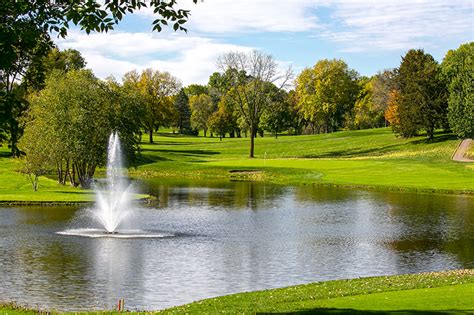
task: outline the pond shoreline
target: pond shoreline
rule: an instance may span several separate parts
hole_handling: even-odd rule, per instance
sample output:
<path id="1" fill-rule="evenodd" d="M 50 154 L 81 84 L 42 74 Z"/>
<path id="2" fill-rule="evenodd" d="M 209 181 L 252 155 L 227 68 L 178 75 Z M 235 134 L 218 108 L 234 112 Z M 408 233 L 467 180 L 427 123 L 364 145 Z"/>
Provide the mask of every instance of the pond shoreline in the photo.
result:
<path id="1" fill-rule="evenodd" d="M 464 308 L 472 294 L 468 293 L 474 283 L 474 269 L 459 269 L 443 271 L 358 278 L 317 282 L 272 289 L 238 293 L 200 300 L 194 302 L 157 311 L 136 311 L 124 310 L 129 314 L 167 314 L 223 312 L 243 313 L 250 312 L 286 312 L 306 310 L 324 312 L 330 305 L 332 310 L 347 310 L 347 304 L 353 303 L 357 305 L 350 310 L 360 309 L 368 311 L 373 309 L 373 305 L 385 302 L 392 294 L 413 295 L 420 298 L 413 305 L 408 301 L 411 310 L 418 309 L 423 310 L 427 307 L 432 311 L 441 311 L 435 307 L 422 300 L 431 295 L 440 295 L 433 298 L 441 298 L 450 291 L 455 291 L 454 297 L 444 297 L 448 305 L 444 305 L 442 310 L 459 311 L 463 313 L 470 310 Z M 21 305 L 14 302 L 2 301 L 0 305 L 0 310 L 9 314 L 73 314 L 77 312 L 66 312 L 51 310 L 44 310 L 26 305 Z M 387 310 L 394 311 L 406 310 L 407 301 L 399 300 L 395 308 L 389 304 Z M 96 314 L 115 312 L 115 310 L 92 310 L 80 313 L 85 314 L 91 313 Z M 356 304 L 358 299 L 370 303 L 365 305 Z"/>

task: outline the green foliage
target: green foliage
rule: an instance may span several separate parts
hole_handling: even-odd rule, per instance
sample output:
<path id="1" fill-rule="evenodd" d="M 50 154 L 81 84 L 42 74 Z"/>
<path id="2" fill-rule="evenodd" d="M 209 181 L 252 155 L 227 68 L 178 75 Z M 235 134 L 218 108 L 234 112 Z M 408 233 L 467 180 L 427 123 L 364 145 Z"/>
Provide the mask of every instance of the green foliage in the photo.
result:
<path id="1" fill-rule="evenodd" d="M 450 127 L 457 136 L 461 138 L 474 138 L 474 92 L 473 88 L 474 76 L 474 42 L 461 45 L 458 49 L 448 51 L 442 63 L 442 73 L 447 84 L 449 93 L 448 104 L 448 117 Z"/>
<path id="2" fill-rule="evenodd" d="M 181 89 L 181 84 L 178 79 L 167 72 L 161 72 L 150 68 L 142 71 L 140 75 L 136 70 L 125 73 L 123 80 L 123 84 L 126 89 L 135 91 L 134 93 L 137 98 L 138 103 L 144 104 L 145 112 L 141 119 L 141 124 L 149 134 L 149 142 L 153 144 L 153 131 L 158 129 L 161 126 L 170 126 L 176 119 L 177 113 L 173 106 L 173 96 Z"/>
<path id="3" fill-rule="evenodd" d="M 325 59 L 317 62 L 313 68 L 305 68 L 296 79 L 296 91 L 300 109 L 306 119 L 312 123 L 318 131 L 330 132 L 335 131 L 342 126 L 344 114 L 350 111 L 354 105 L 358 90 L 357 85 L 357 74 L 354 70 L 350 70 L 344 61 L 335 59 L 331 60 Z"/>
<path id="4" fill-rule="evenodd" d="M 106 85 L 98 81 L 89 70 L 72 70 L 66 73 L 56 71 L 47 79 L 45 88 L 32 98 L 29 120 L 26 125 L 24 140 L 21 145 L 30 156 L 26 159 L 42 159 L 47 156 L 52 168 L 57 169 L 58 183 L 65 184 L 67 178 L 74 186 L 79 184 L 83 187 L 89 187 L 97 166 L 104 165 L 106 158 L 106 150 L 108 137 L 112 131 L 118 131 L 125 140 L 125 149 L 128 157 L 132 157 L 137 147 L 139 139 L 137 115 L 131 113 L 140 111 L 132 107 L 131 98 L 127 97 L 112 84 Z"/>
<path id="5" fill-rule="evenodd" d="M 384 111 L 386 107 L 386 104 L 382 105 L 378 104 L 378 106 L 374 101 L 374 87 L 377 81 L 376 76 L 369 78 L 363 78 L 358 81 L 359 89 L 359 93 L 353 109 L 353 116 L 349 124 L 356 129 L 363 129 L 379 127 L 383 125 L 384 117 Z"/>
<path id="6" fill-rule="evenodd" d="M 398 73 L 398 69 L 394 68 L 396 69 L 385 70 L 374 75 L 371 80 L 372 82 L 372 101 L 374 109 L 378 112 L 384 112 L 387 108 L 389 103 L 390 93 L 394 90 L 398 89 L 396 77 Z"/>
<path id="7" fill-rule="evenodd" d="M 402 59 L 397 78 L 400 93 L 398 105 L 399 125 L 395 126 L 398 133 L 405 137 L 412 137 L 421 129 L 425 130 L 429 139 L 433 138 L 435 128 L 446 125 L 446 92 L 444 83 L 441 79 L 440 67 L 431 55 L 427 54 L 422 50 L 410 50 Z"/>
<path id="8" fill-rule="evenodd" d="M 278 72 L 278 66 L 273 57 L 254 50 L 250 53 L 236 52 L 230 52 L 221 56 L 218 60 L 218 65 L 223 72 L 223 76 L 226 78 L 223 83 L 230 84 L 231 88 L 227 90 L 227 97 L 232 100 L 240 114 L 241 118 L 249 128 L 250 134 L 250 148 L 249 157 L 254 157 L 254 139 L 259 128 L 260 119 L 262 115 L 271 102 L 271 90 L 270 86 L 278 79 L 283 79 L 282 87 L 293 74 L 289 68 L 285 75 L 281 76 Z"/>
<path id="9" fill-rule="evenodd" d="M 272 84 L 270 88 L 273 91 L 269 92 L 271 95 L 269 101 L 270 102 L 268 106 L 262 115 L 260 123 L 261 127 L 275 135 L 277 139 L 278 133 L 288 129 L 291 125 L 292 114 L 290 106 L 288 102 L 288 96 L 286 92 L 278 89 Z"/>
<path id="10" fill-rule="evenodd" d="M 0 143 L 7 142 L 11 152 L 11 156 L 15 157 L 19 157 L 22 153 L 18 146 L 18 142 L 23 132 L 23 125 L 21 118 L 28 109 L 28 102 L 25 98 L 26 91 L 24 86 L 13 84 L 10 90 L 0 90 Z"/>
<path id="11" fill-rule="evenodd" d="M 176 119 L 173 125 L 178 128 L 180 134 L 191 134 L 191 110 L 189 104 L 189 99 L 184 90 L 185 89 L 181 89 L 174 99 L 174 107 L 176 114 L 177 112 Z"/>
<path id="12" fill-rule="evenodd" d="M 209 90 L 208 86 L 197 84 L 192 84 L 184 88 L 184 91 L 188 97 L 189 98 L 191 98 L 193 96 L 197 96 L 203 94 L 209 95 Z"/>
<path id="13" fill-rule="evenodd" d="M 198 95 L 190 96 L 189 103 L 191 111 L 191 125 L 193 129 L 202 130 L 204 131 L 204 136 L 206 136 L 208 128 L 208 121 L 213 112 L 213 106 L 212 99 L 209 95 L 205 94 L 200 94 Z"/>
<path id="14" fill-rule="evenodd" d="M 186 31 L 184 26 L 189 16 L 189 11 L 184 9 L 176 8 L 177 4 L 176 0 L 166 1 L 152 1 L 148 2 L 139 0 L 125 1 L 89 1 L 71 0 L 43 1 L 15 0 L 15 1 L 0 1 L 0 57 L 0 112 L 4 117 L 0 123 L 0 138 L 8 138 L 13 155 L 17 156 L 21 153 L 17 148 L 17 142 L 21 134 L 18 112 L 22 112 L 25 104 L 24 100 L 17 100 L 13 92 L 15 82 L 23 80 L 22 84 L 27 88 L 42 89 L 46 75 L 45 70 L 48 66 L 43 59 L 54 45 L 50 37 L 55 33 L 64 38 L 71 24 L 77 25 L 87 33 L 94 32 L 107 32 L 113 29 L 125 15 L 145 7 L 150 7 L 158 17 L 153 22 L 153 30 L 161 31 L 163 26 L 170 24 L 174 30 Z M 192 1 L 197 4 L 197 0 Z"/>
<path id="15" fill-rule="evenodd" d="M 208 125 L 210 130 L 214 133 L 219 135 L 220 141 L 224 137 L 226 133 L 232 133 L 237 127 L 237 123 L 236 118 L 233 113 L 231 105 L 229 102 L 228 98 L 223 97 L 220 102 L 218 106 L 218 110 L 212 113 L 208 121 Z"/>

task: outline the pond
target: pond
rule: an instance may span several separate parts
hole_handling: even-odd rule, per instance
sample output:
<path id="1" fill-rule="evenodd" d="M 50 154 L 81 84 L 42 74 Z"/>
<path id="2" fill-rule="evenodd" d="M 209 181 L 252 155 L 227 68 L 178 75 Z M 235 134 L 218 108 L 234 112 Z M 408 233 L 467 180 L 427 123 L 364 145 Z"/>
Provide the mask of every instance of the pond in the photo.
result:
<path id="1" fill-rule="evenodd" d="M 205 298 L 238 292 L 258 290 L 325 280 L 474 267 L 474 198 L 469 196 L 431 195 L 341 189 L 322 187 L 288 187 L 248 182 L 165 181 L 155 180 L 142 183 L 141 190 L 159 197 L 156 204 L 136 207 L 130 226 L 174 236 L 161 238 L 91 238 L 56 234 L 69 228 L 86 227 L 89 223 L 81 207 L 21 207 L 0 209 L 0 300 L 61 310 L 111 309 L 123 297 L 127 309 L 136 310 L 160 309 Z"/>

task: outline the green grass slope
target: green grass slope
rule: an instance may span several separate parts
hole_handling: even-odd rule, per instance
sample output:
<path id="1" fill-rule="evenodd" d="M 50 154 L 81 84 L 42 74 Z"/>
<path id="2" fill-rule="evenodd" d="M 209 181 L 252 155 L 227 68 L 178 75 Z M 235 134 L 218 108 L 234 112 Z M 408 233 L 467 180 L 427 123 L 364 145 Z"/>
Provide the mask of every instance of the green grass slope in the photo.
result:
<path id="1" fill-rule="evenodd" d="M 88 202 L 93 200 L 93 195 L 92 191 L 77 189 L 68 185 L 64 186 L 60 185 L 56 181 L 43 176 L 39 180 L 39 189 L 35 193 L 27 176 L 18 172 L 20 167 L 18 161 L 9 157 L 9 151 L 4 147 L 0 149 L 0 203 L 8 203 L 10 202 L 19 203 L 23 202 L 28 203 L 72 202 Z"/>
<path id="2" fill-rule="evenodd" d="M 284 184 L 329 184 L 345 186 L 375 187 L 385 189 L 403 189 L 417 191 L 426 191 L 472 193 L 474 189 L 474 163 L 459 163 L 451 160 L 451 155 L 460 141 L 449 135 L 438 135 L 434 141 L 428 143 L 423 136 L 409 139 L 398 138 L 387 128 L 359 131 L 346 131 L 320 135 L 272 137 L 256 138 L 256 159 L 247 159 L 249 138 L 227 138 L 220 142 L 218 138 L 186 137 L 169 134 L 162 134 L 155 136 L 155 144 L 143 144 L 143 150 L 138 169 L 131 172 L 139 177 L 159 176 L 188 177 L 263 180 Z"/>
<path id="3" fill-rule="evenodd" d="M 461 270 L 455 271 L 381 277 L 364 278 L 323 282 L 262 291 L 243 293 L 204 300 L 166 310 L 161 314 L 182 314 L 217 313 L 240 314 L 271 313 L 304 313 L 315 312 L 323 314 L 379 314 L 383 313 L 404 314 L 417 314 L 431 312 L 439 312 L 445 315 L 448 310 L 454 314 L 467 313 L 471 314 L 474 309 L 474 270 Z"/>
<path id="4" fill-rule="evenodd" d="M 155 144 L 143 142 L 141 156 L 138 161 L 137 168 L 129 170 L 133 176 L 142 178 L 155 177 L 202 178 L 248 180 L 263 180 L 286 185 L 299 184 L 316 184 L 432 192 L 474 194 L 474 163 L 462 163 L 451 161 L 451 155 L 460 141 L 450 135 L 438 134 L 434 141 L 427 142 L 424 137 L 405 139 L 396 137 L 388 127 L 361 131 L 343 131 L 330 134 L 297 136 L 282 136 L 277 139 L 269 136 L 256 138 L 255 159 L 247 159 L 249 142 L 249 138 L 226 138 L 221 141 L 217 138 L 192 137 L 161 133 L 155 136 Z M 17 161 L 9 158 L 7 148 L 0 148 L 0 202 L 79 202 L 92 200 L 92 192 L 66 186 L 58 185 L 55 180 L 40 177 L 39 191 L 34 192 L 26 176 L 18 172 Z"/>
<path id="5" fill-rule="evenodd" d="M 294 286 L 276 289 L 242 293 L 208 299 L 156 312 L 131 312 L 127 314 L 218 314 L 293 313 L 347 314 L 471 314 L 474 310 L 474 269 L 404 275 L 363 278 L 322 282 Z M 0 305 L 0 314 L 38 314 L 38 311 L 9 304 Z M 116 312 L 94 312 L 79 314 L 119 314 Z M 49 311 L 49 314 L 66 314 L 61 312 Z M 47 310 L 39 313 L 46 314 Z"/>

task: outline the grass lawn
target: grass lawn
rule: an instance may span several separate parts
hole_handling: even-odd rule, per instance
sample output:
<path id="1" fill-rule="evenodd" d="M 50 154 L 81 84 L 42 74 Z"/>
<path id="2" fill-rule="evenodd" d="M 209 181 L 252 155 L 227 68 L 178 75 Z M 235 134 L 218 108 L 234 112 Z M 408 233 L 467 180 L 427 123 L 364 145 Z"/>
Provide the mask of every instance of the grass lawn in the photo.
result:
<path id="1" fill-rule="evenodd" d="M 474 193 L 474 163 L 461 163 L 452 161 L 451 156 L 460 140 L 450 135 L 438 135 L 434 141 L 428 143 L 424 137 L 405 139 L 396 137 L 388 127 L 361 131 L 346 131 L 320 135 L 268 137 L 256 139 L 256 159 L 247 159 L 249 138 L 227 138 L 220 142 L 218 138 L 186 137 L 169 134 L 160 134 L 155 137 L 155 144 L 143 144 L 142 156 L 137 170 L 131 172 L 140 177 L 156 176 L 264 180 L 282 184 L 324 184 L 346 186 L 375 187 L 381 189 L 470 193 Z"/>
<path id="2" fill-rule="evenodd" d="M 323 314 L 424 314 L 428 313 L 449 314 L 471 314 L 474 309 L 474 269 L 442 272 L 352 279 L 322 282 L 276 289 L 236 294 L 204 300 L 158 312 L 146 312 L 146 314 L 210 314 L 216 313 L 239 314 L 271 313 L 302 313 L 317 312 Z M 15 307 L 5 304 L 0 310 L 2 314 L 34 314 L 37 312 Z M 100 314 L 112 314 L 115 312 L 100 312 Z M 98 314 L 98 312 L 91 312 L 88 314 Z M 129 314 L 145 314 L 132 312 Z"/>
<path id="3" fill-rule="evenodd" d="M 397 314 L 409 313 L 414 314 L 431 311 L 453 311 L 453 313 L 461 313 L 465 312 L 471 314 L 474 309 L 474 270 L 463 270 L 446 272 L 380 277 L 364 278 L 323 282 L 262 291 L 243 293 L 209 299 L 166 310 L 160 313 L 167 314 L 192 313 L 212 313 L 217 311 L 230 314 L 277 313 L 320 312 L 324 314 L 367 314 L 392 311 Z"/>
<path id="4" fill-rule="evenodd" d="M 33 204 L 66 203 L 71 203 L 92 202 L 94 199 L 94 192 L 91 190 L 86 190 L 72 187 L 69 185 L 59 185 L 56 180 L 45 177 L 40 177 L 38 191 L 34 191 L 27 175 L 18 172 L 19 166 L 18 160 L 9 158 L 9 151 L 5 148 L 0 147 L 0 204 L 7 204 L 11 203 L 18 204 Z M 141 194 L 136 196 L 136 198 L 146 198 L 149 196 Z"/>
<path id="5" fill-rule="evenodd" d="M 64 186 L 58 185 L 56 180 L 50 179 L 44 176 L 40 177 L 38 191 L 34 191 L 30 182 L 25 174 L 22 174 L 17 171 L 19 168 L 18 161 L 9 157 L 9 152 L 4 146 L 0 150 L 0 202 L 7 203 L 11 201 L 16 202 L 35 202 L 39 203 L 46 202 L 88 202 L 93 200 L 93 192 L 89 190 L 83 190 L 72 187 L 68 185 Z"/>
<path id="6" fill-rule="evenodd" d="M 438 134 L 433 142 L 427 142 L 424 137 L 405 139 L 396 137 L 388 127 L 361 131 L 343 131 L 330 134 L 299 136 L 281 136 L 277 139 L 270 136 L 256 138 L 255 159 L 247 159 L 249 142 L 249 138 L 226 138 L 221 141 L 217 138 L 192 137 L 163 133 L 155 135 L 155 144 L 147 144 L 145 134 L 137 169 L 130 169 L 131 175 L 141 178 L 155 177 L 200 178 L 251 180 L 263 180 L 285 185 L 300 184 L 318 184 L 430 192 L 474 194 L 474 163 L 461 163 L 452 161 L 451 156 L 460 140 L 451 135 Z M 9 158 L 7 148 L 0 148 L 0 202 L 12 201 L 37 202 L 71 202 L 90 201 L 93 197 L 92 192 L 66 186 L 59 186 L 54 180 L 41 176 L 38 192 L 34 192 L 26 176 L 17 172 L 18 166 L 16 161 Z"/>

